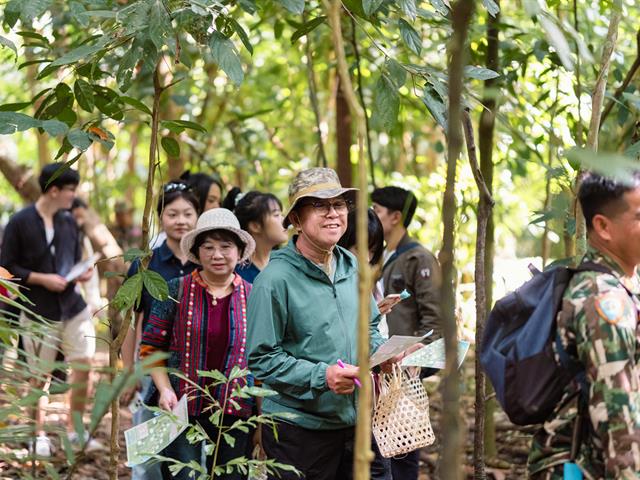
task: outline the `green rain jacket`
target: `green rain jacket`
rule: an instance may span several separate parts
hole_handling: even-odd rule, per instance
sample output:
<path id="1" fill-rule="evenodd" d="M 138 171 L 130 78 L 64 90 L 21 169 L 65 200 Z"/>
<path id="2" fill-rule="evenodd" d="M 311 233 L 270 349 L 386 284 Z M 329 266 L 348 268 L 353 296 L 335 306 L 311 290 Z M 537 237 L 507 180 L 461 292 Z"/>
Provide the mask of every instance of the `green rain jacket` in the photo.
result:
<path id="1" fill-rule="evenodd" d="M 263 412 L 269 414 L 286 412 L 295 415 L 287 421 L 301 427 L 319 430 L 328 430 L 353 426 L 356 421 L 355 395 L 338 395 L 330 391 L 326 382 L 326 369 L 340 359 L 346 363 L 357 365 L 358 272 L 356 258 L 342 247 L 335 247 L 336 267 L 334 282 L 320 268 L 297 252 L 294 238 L 286 247 L 272 254 L 269 264 L 256 279 L 248 303 L 248 363 L 254 377 L 263 382 L 264 386 L 275 391 L 277 395 L 264 397 Z M 384 342 L 378 331 L 380 315 L 375 303 L 371 297 L 370 344 L 372 353 Z"/>

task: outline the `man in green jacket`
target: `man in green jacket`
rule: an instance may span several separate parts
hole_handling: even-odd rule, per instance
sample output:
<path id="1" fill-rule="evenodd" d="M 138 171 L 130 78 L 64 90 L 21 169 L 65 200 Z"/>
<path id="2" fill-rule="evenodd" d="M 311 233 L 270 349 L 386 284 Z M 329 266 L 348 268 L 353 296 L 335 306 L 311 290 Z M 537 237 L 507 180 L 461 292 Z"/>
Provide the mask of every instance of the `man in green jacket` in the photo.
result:
<path id="1" fill-rule="evenodd" d="M 348 212 L 353 205 L 354 189 L 342 188 L 335 171 L 325 168 L 313 168 L 299 173 L 289 189 L 290 207 L 285 214 L 284 227 L 293 224 L 298 233 L 286 247 L 274 253 L 268 265 L 256 279 L 248 304 L 248 363 L 255 378 L 278 394 L 264 398 L 263 412 L 270 414 L 286 412 L 294 415 L 279 424 L 277 441 L 271 429 L 263 430 L 263 446 L 267 455 L 281 463 L 293 465 L 302 472 L 307 480 L 334 480 L 351 478 L 354 431 L 356 416 L 355 381 L 359 371 L 355 365 L 357 358 L 358 277 L 356 258 L 349 252 L 335 245 L 346 230 Z M 370 331 L 372 352 L 384 342 L 378 331 L 379 312 L 372 297 Z M 282 479 L 299 477 L 282 472 Z"/>

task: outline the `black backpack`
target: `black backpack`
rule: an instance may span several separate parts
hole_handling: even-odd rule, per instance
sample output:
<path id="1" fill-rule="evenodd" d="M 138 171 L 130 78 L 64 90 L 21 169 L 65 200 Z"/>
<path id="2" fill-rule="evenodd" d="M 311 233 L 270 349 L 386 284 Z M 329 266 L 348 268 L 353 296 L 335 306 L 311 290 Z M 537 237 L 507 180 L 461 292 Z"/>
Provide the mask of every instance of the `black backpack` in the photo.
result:
<path id="1" fill-rule="evenodd" d="M 533 277 L 516 290 L 497 301 L 487 320 L 480 357 L 480 361 L 495 390 L 497 398 L 512 423 L 519 425 L 529 425 L 543 422 L 550 416 L 561 399 L 567 385 L 575 380 L 584 385 L 584 371 L 581 365 L 565 351 L 556 328 L 556 319 L 561 306 L 562 297 L 573 275 L 579 272 L 593 271 L 611 274 L 610 268 L 591 262 L 584 262 L 578 268 L 555 267 L 543 272 L 535 271 Z M 560 362 L 556 361 L 553 346 L 554 342 Z"/>

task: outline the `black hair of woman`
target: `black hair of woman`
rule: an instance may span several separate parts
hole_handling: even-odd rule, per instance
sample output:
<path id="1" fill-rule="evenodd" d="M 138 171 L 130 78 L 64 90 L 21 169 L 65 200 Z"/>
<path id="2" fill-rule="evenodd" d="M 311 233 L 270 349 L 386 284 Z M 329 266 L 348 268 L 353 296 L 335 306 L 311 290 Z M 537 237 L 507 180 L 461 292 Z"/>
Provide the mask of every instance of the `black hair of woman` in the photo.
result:
<path id="1" fill-rule="evenodd" d="M 222 193 L 224 190 L 221 181 L 213 176 L 203 173 L 192 173 L 188 170 L 180 175 L 180 179 L 186 182 L 192 189 L 198 200 L 200 208 L 197 210 L 200 215 L 205 206 L 210 190 L 212 184 L 216 184 Z"/>
<path id="2" fill-rule="evenodd" d="M 236 197 L 242 194 L 242 190 L 238 187 L 234 185 L 229 191 L 222 202 L 220 207 L 233 211 L 235 210 L 236 204 L 240 199 Z"/>
<path id="3" fill-rule="evenodd" d="M 384 251 L 384 234 L 382 225 L 378 217 L 370 207 L 368 210 L 368 247 L 371 254 L 370 265 L 377 265 L 381 259 Z M 356 211 L 352 211 L 348 215 L 347 229 L 339 241 L 338 245 L 349 250 L 356 246 Z"/>
<path id="4" fill-rule="evenodd" d="M 196 211 L 199 211 L 199 202 L 190 185 L 184 181 L 180 180 L 172 180 L 163 186 L 158 199 L 157 208 L 157 215 L 160 217 L 164 208 L 178 199 L 182 198 L 193 206 Z"/>
<path id="5" fill-rule="evenodd" d="M 264 222 L 266 218 L 271 212 L 274 204 L 282 210 L 282 204 L 276 196 L 270 193 L 266 193 L 258 191 L 250 191 L 240 198 L 236 197 L 237 200 L 233 211 L 238 219 L 243 230 L 249 231 L 249 224 L 252 222 L 258 223 L 260 226 L 264 226 Z"/>

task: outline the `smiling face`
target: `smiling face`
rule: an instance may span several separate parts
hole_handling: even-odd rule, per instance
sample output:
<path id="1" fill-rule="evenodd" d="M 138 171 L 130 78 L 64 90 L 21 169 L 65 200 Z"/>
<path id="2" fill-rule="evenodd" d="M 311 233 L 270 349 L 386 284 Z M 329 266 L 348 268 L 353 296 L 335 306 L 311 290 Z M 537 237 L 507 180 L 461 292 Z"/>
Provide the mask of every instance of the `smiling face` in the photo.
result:
<path id="1" fill-rule="evenodd" d="M 185 234 L 195 228 L 197 217 L 197 213 L 192 203 L 188 202 L 183 197 L 179 197 L 165 206 L 160 219 L 163 229 L 168 237 L 174 241 L 179 242 Z"/>
<path id="2" fill-rule="evenodd" d="M 291 214 L 291 218 L 295 227 L 300 231 L 314 244 L 326 250 L 333 248 L 338 242 L 346 230 L 348 211 L 346 200 L 342 197 L 330 199 L 309 198 L 304 200 L 298 208 Z"/>
<path id="3" fill-rule="evenodd" d="M 609 216 L 598 214 L 593 219 L 594 228 L 603 241 L 607 249 L 623 267 L 630 269 L 640 264 L 640 187 L 636 189 L 626 192 L 620 202 L 619 210 Z"/>
<path id="4" fill-rule="evenodd" d="M 238 244 L 225 235 L 221 235 L 214 233 L 205 238 L 202 244 L 198 247 L 197 254 L 199 260 L 204 270 L 212 280 L 219 279 L 224 279 L 230 276 L 234 271 L 241 257 L 241 252 Z"/>

